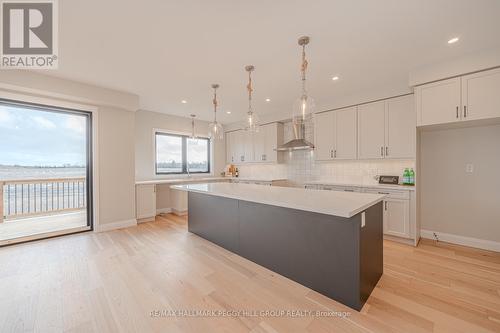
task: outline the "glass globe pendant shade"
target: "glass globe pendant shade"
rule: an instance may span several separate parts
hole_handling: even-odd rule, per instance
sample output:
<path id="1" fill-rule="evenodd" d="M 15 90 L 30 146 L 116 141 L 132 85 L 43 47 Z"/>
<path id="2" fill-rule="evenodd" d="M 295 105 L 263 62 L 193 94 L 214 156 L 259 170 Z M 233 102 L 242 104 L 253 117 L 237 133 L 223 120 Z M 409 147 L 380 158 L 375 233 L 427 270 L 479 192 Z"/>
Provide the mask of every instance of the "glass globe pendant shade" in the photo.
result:
<path id="1" fill-rule="evenodd" d="M 250 132 L 255 132 L 255 133 L 259 132 L 259 130 L 260 126 L 258 125 L 260 122 L 260 120 L 257 114 L 253 112 L 248 112 L 247 114 L 246 125 L 245 129 Z"/>
<path id="2" fill-rule="evenodd" d="M 215 121 L 209 124 L 209 138 L 212 139 L 216 140 L 220 140 L 224 139 L 224 132 L 223 127 L 219 122 Z"/>
<path id="3" fill-rule="evenodd" d="M 293 107 L 293 120 L 295 123 L 304 122 L 310 119 L 315 110 L 315 103 L 314 99 L 306 94 L 303 94 L 300 98 L 295 101 Z"/>

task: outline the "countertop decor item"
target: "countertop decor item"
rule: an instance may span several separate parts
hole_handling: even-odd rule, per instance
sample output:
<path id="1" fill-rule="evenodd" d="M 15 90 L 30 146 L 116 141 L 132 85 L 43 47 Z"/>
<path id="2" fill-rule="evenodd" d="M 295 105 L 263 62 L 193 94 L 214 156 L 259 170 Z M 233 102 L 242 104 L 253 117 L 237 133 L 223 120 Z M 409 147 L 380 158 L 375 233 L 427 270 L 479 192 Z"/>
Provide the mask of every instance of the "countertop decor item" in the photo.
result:
<path id="1" fill-rule="evenodd" d="M 217 108 L 218 104 L 217 95 L 217 89 L 219 88 L 219 84 L 212 84 L 211 88 L 212 87 L 214 91 L 213 103 L 214 109 L 214 120 L 213 122 L 209 124 L 209 135 L 210 139 L 215 140 L 220 140 L 224 139 L 224 133 L 223 129 L 222 124 L 217 121 Z"/>
<path id="2" fill-rule="evenodd" d="M 252 96 L 253 88 L 251 74 L 256 68 L 252 65 L 248 65 L 244 67 L 248 74 L 248 82 L 247 86 L 248 96 L 248 109 L 246 122 L 245 129 L 250 132 L 259 132 L 259 118 L 257 114 L 253 111 L 252 104 Z"/>

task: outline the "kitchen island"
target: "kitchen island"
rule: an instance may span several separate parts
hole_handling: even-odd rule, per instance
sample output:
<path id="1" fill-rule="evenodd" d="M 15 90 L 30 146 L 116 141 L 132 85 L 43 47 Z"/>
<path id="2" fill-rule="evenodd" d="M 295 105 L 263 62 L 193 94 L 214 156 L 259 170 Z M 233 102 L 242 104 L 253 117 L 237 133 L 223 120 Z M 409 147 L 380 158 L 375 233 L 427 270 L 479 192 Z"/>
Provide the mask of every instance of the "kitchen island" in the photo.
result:
<path id="1" fill-rule="evenodd" d="M 188 191 L 188 230 L 222 247 L 359 311 L 363 306 L 382 274 L 383 266 L 382 202 L 385 195 L 362 193 L 336 192 L 245 184 L 219 183 L 173 185 L 173 189 Z"/>

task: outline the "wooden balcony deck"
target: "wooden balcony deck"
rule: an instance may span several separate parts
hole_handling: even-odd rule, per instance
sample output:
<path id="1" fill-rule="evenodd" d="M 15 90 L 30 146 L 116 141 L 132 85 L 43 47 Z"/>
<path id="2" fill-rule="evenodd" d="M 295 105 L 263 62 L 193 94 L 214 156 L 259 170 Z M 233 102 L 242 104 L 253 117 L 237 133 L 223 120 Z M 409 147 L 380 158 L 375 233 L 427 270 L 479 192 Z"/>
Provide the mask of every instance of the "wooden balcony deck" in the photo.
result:
<path id="1" fill-rule="evenodd" d="M 72 212 L 55 212 L 48 215 L 32 217 L 11 219 L 5 219 L 0 225 L 0 245 L 3 245 L 31 240 L 35 238 L 44 238 L 61 234 L 87 230 L 90 229 L 87 225 L 87 218 L 85 209 Z"/>

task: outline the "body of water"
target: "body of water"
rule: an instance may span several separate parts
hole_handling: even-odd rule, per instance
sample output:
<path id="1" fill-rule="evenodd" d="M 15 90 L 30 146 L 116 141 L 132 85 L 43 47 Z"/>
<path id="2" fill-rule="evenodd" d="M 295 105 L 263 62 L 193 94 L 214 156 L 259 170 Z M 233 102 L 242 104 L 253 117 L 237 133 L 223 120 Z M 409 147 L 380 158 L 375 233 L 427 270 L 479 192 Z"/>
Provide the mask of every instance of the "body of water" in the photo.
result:
<path id="1" fill-rule="evenodd" d="M 86 177 L 86 168 L 71 167 L 57 168 L 53 168 L 26 167 L 4 166 L 0 166 L 0 181 L 5 180 L 14 180 L 37 179 L 64 178 L 69 178 Z"/>

